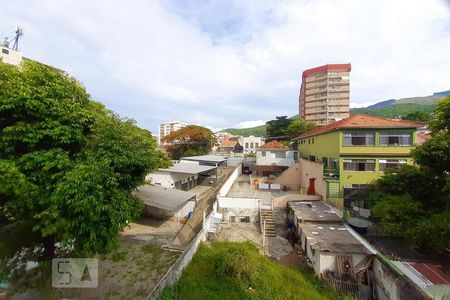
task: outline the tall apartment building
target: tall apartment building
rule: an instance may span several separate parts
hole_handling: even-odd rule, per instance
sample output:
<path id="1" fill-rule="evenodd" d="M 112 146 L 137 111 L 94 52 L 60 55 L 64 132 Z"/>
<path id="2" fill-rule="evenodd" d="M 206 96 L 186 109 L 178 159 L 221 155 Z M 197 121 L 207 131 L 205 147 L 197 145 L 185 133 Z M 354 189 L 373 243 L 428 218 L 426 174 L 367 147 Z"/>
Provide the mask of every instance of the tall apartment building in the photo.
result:
<path id="1" fill-rule="evenodd" d="M 350 108 L 349 103 L 350 99 L 349 76 L 351 69 L 351 64 L 329 64 L 303 71 L 299 100 L 299 118 L 304 120 L 313 121 L 320 125 L 325 125 L 346 118 L 350 116 Z"/>
<path id="2" fill-rule="evenodd" d="M 175 120 L 173 120 L 166 123 L 160 124 L 159 131 L 159 137 L 160 141 L 161 139 L 175 131 L 187 126 L 187 124 L 183 122 Z"/>

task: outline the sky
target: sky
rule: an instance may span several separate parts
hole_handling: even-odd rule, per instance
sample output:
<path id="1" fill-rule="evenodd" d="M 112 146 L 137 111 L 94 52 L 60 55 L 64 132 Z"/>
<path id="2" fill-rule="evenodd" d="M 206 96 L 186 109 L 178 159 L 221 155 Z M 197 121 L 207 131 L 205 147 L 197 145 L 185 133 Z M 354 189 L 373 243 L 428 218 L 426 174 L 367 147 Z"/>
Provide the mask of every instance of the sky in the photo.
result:
<path id="1" fill-rule="evenodd" d="M 450 0 L 307 0 L 288 1 L 238 0 L 217 1 L 197 0 L 127 0 L 2 0 L 0 12 L 0 37 L 12 36 L 17 24 L 24 28 L 24 35 L 19 45 L 24 56 L 63 69 L 83 83 L 92 97 L 123 116 L 135 119 L 139 126 L 157 133 L 158 124 L 171 120 L 179 120 L 212 128 L 253 127 L 281 115 L 291 116 L 298 113 L 298 95 L 303 70 L 329 63 L 351 63 L 351 107 L 366 106 L 383 100 L 426 95 L 450 89 Z"/>

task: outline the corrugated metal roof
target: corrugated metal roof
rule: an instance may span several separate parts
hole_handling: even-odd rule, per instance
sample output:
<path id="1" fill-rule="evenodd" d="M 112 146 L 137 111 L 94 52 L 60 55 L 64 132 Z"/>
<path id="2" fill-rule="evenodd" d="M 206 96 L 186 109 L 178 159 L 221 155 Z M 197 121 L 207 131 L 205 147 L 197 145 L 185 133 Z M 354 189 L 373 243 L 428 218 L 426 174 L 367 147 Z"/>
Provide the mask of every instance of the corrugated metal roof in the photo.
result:
<path id="1" fill-rule="evenodd" d="M 135 196 L 144 202 L 145 205 L 156 207 L 164 210 L 171 211 L 175 211 L 182 207 L 186 202 L 196 197 L 195 194 L 175 189 L 161 187 L 161 186 L 147 184 L 145 185 L 139 186 L 133 194 Z"/>
<path id="2" fill-rule="evenodd" d="M 216 168 L 215 166 L 200 165 L 195 163 L 185 163 L 181 162 L 179 163 L 174 165 L 170 167 L 162 169 L 159 169 L 159 171 L 173 173 L 193 174 L 197 174 L 205 172 L 210 171 Z"/>
<path id="3" fill-rule="evenodd" d="M 210 155 L 201 155 L 203 156 L 198 156 L 182 157 L 181 160 L 185 160 L 202 162 L 219 163 L 221 163 L 227 160 L 228 159 L 222 156 Z"/>

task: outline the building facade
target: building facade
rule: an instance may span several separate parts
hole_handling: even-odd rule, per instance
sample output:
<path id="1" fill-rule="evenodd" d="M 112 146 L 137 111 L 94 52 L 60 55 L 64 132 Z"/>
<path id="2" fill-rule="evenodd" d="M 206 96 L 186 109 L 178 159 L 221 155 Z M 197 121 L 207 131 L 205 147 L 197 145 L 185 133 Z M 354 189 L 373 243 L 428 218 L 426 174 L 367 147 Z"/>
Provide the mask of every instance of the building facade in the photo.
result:
<path id="1" fill-rule="evenodd" d="M 175 120 L 173 120 L 166 123 L 160 124 L 159 129 L 159 139 L 162 140 L 165 136 L 169 135 L 173 132 L 178 130 L 186 126 L 187 126 L 187 124 L 183 122 Z"/>
<path id="2" fill-rule="evenodd" d="M 355 115 L 343 120 L 308 131 L 295 139 L 299 142 L 298 150 L 300 158 L 323 163 L 323 178 L 326 182 L 327 188 L 327 198 L 335 198 L 343 200 L 343 206 L 367 208 L 365 203 L 357 203 L 360 199 L 364 199 L 364 194 L 374 181 L 382 175 L 386 169 L 404 164 L 412 164 L 410 150 L 416 142 L 417 123 L 402 121 L 396 121 L 364 115 Z"/>
<path id="3" fill-rule="evenodd" d="M 249 154 L 256 153 L 257 148 L 258 148 L 263 145 L 264 145 L 265 142 L 263 138 L 261 137 L 256 137 L 252 135 L 248 137 L 246 137 L 240 138 L 239 141 L 240 143 L 243 147 L 243 153 L 245 154 Z"/>
<path id="4" fill-rule="evenodd" d="M 350 82 L 349 77 L 351 69 L 351 64 L 329 64 L 303 71 L 299 100 L 299 115 L 300 119 L 315 122 L 319 125 L 325 125 L 346 118 L 350 116 L 350 109 L 349 105 L 350 97 Z"/>

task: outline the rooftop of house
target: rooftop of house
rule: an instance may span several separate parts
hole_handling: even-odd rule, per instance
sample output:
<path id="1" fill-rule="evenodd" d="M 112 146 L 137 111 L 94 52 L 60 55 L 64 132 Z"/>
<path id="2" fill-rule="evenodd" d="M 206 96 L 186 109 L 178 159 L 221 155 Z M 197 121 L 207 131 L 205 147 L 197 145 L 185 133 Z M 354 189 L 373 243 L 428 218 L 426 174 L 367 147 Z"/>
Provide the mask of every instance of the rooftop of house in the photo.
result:
<path id="1" fill-rule="evenodd" d="M 357 239 L 348 230 L 343 224 L 337 223 L 326 223 L 322 224 L 306 223 L 301 223 L 299 226 L 302 232 L 306 237 L 312 249 L 314 249 L 325 252 L 355 254 L 371 254 L 371 252 Z"/>
<path id="2" fill-rule="evenodd" d="M 164 210 L 171 211 L 176 211 L 188 201 L 191 200 L 195 200 L 196 195 L 192 193 L 174 189 L 161 187 L 161 186 L 147 184 L 138 187 L 132 194 L 141 200 L 142 200 L 145 205 L 156 207 Z"/>
<path id="3" fill-rule="evenodd" d="M 279 142 L 275 140 L 269 142 L 264 144 L 257 148 L 257 150 L 268 150 L 283 151 L 290 150 L 290 148 Z"/>
<path id="4" fill-rule="evenodd" d="M 230 147 L 232 148 L 236 146 L 237 145 L 239 145 L 239 142 L 237 141 L 230 140 L 226 140 L 224 141 L 218 146 L 224 148 Z"/>
<path id="5" fill-rule="evenodd" d="M 197 163 L 187 162 L 181 162 L 167 168 L 160 168 L 159 171 L 164 172 L 173 173 L 194 174 L 198 174 L 216 169 L 216 166 L 201 165 Z"/>
<path id="6" fill-rule="evenodd" d="M 221 163 L 227 161 L 227 158 L 223 156 L 213 155 L 200 155 L 202 156 L 197 156 L 181 157 L 180 161 L 181 160 L 188 161 L 195 161 L 201 163 Z"/>
<path id="7" fill-rule="evenodd" d="M 343 220 L 327 205 L 322 201 L 288 201 L 288 206 L 294 213 L 297 218 L 302 222 L 330 222 L 339 223 Z"/>
<path id="8" fill-rule="evenodd" d="M 360 114 L 352 116 L 333 123 L 315 128 L 304 133 L 298 137 L 297 137 L 292 140 L 298 140 L 302 138 L 319 135 L 322 134 L 342 129 L 364 129 L 368 128 L 375 129 L 406 128 L 418 128 L 419 126 L 417 122 L 401 121 L 396 121 L 379 117 L 372 116 Z"/>

